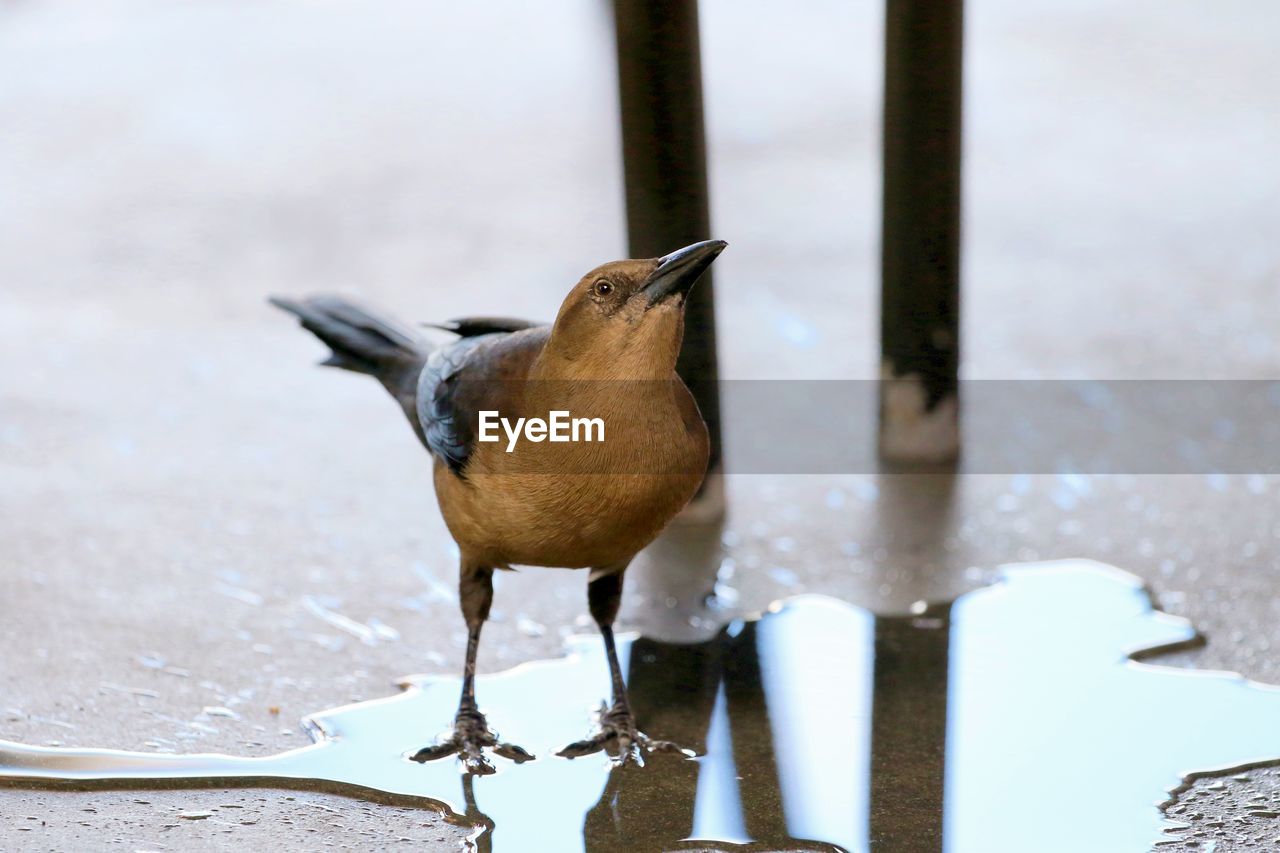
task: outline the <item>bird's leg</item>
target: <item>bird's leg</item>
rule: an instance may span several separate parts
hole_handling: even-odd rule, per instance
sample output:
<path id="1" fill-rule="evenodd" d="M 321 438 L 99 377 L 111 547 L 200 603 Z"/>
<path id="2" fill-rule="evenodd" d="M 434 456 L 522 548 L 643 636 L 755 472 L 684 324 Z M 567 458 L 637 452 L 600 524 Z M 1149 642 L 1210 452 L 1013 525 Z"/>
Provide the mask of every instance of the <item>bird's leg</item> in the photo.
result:
<path id="1" fill-rule="evenodd" d="M 589 608 L 602 634 L 611 675 L 613 696 L 613 706 L 601 710 L 599 732 L 590 738 L 573 743 L 560 750 L 558 754 L 564 757 L 573 758 L 607 750 L 616 763 L 623 765 L 630 763 L 643 764 L 643 755 L 648 752 L 659 751 L 684 752 L 677 744 L 652 739 L 637 729 L 629 702 L 627 690 L 618 658 L 612 626 L 620 606 L 623 571 L 619 570 L 598 577 L 590 581 L 588 587 Z"/>
<path id="2" fill-rule="evenodd" d="M 495 769 L 483 754 L 484 747 L 492 747 L 495 753 L 520 763 L 534 757 L 519 746 L 499 742 L 497 736 L 489 729 L 486 719 L 479 709 L 475 697 L 475 670 L 481 629 L 488 616 L 493 597 L 491 568 L 470 566 L 464 563 L 461 572 L 459 591 L 461 607 L 469 631 L 461 695 L 452 734 L 446 741 L 420 749 L 411 759 L 421 763 L 457 753 L 467 773 L 482 775 L 494 773 Z"/>

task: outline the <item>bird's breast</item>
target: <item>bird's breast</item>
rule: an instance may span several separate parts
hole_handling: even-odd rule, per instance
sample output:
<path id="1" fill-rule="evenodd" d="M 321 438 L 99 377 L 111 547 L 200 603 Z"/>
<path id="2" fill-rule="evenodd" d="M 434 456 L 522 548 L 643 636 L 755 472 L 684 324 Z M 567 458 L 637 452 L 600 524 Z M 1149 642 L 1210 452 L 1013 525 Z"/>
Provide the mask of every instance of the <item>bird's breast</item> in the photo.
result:
<path id="1" fill-rule="evenodd" d="M 463 551 L 489 562 L 571 567 L 597 567 L 624 562 L 649 543 L 697 492 L 708 462 L 707 430 L 683 384 L 627 389 L 626 394 L 574 396 L 523 406 L 521 414 L 498 424 L 501 440 L 477 442 L 462 479 L 437 465 L 437 493 L 445 519 Z M 548 420 L 554 411 L 569 413 L 564 417 L 600 420 L 602 428 L 568 425 L 530 424 L 529 418 Z M 553 428 L 568 440 L 551 440 Z"/>

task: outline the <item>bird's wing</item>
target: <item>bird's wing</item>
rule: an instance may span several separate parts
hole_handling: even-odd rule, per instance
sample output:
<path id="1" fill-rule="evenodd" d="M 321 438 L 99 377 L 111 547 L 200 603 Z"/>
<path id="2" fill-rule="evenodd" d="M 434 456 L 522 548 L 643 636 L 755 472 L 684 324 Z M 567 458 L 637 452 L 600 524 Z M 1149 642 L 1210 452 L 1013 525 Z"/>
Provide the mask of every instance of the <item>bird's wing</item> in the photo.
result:
<path id="1" fill-rule="evenodd" d="M 510 333 L 538 327 L 546 324 L 522 319 L 502 317 L 468 317 L 455 319 L 442 323 L 427 323 L 423 325 L 451 332 L 465 338 L 504 332 Z"/>
<path id="2" fill-rule="evenodd" d="M 417 397 L 418 416 L 428 448 L 449 466 L 452 472 L 461 477 L 475 444 L 478 413 L 483 410 L 500 411 L 508 410 L 506 403 L 515 383 L 527 376 L 529 367 L 542 349 L 551 331 L 548 326 L 533 326 L 511 333 L 475 334 L 432 352 L 420 374 Z"/>

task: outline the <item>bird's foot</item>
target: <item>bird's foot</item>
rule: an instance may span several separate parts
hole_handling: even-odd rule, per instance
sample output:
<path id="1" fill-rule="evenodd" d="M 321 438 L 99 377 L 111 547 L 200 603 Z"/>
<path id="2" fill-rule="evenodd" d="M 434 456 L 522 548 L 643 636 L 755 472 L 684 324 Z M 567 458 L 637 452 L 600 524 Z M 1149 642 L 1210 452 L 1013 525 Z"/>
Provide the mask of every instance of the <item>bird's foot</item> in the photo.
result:
<path id="1" fill-rule="evenodd" d="M 606 750 L 616 766 L 643 765 L 645 757 L 653 753 L 664 752 L 677 753 L 691 758 L 695 754 L 669 741 L 653 739 L 637 729 L 632 712 L 624 705 L 616 704 L 609 709 L 602 706 L 600 718 L 600 731 L 590 738 L 572 743 L 560 750 L 557 755 L 571 759 Z"/>
<path id="2" fill-rule="evenodd" d="M 518 763 L 530 760 L 535 757 L 520 746 L 499 741 L 495 733 L 490 730 L 483 714 L 476 708 L 463 708 L 458 711 L 451 736 L 442 742 L 422 748 L 412 756 L 411 760 L 421 763 L 440 759 L 456 753 L 466 773 L 476 775 L 488 775 L 497 772 L 483 752 L 486 747 L 491 748 L 493 753 Z"/>

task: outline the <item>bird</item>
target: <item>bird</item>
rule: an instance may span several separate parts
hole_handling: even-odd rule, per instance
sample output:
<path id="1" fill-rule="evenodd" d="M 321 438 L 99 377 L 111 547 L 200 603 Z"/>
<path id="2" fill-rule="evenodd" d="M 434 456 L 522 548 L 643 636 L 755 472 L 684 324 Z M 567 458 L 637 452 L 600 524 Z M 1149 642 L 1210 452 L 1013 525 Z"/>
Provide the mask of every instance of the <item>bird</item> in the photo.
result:
<path id="1" fill-rule="evenodd" d="M 465 774 L 482 775 L 497 772 L 485 751 L 519 763 L 535 757 L 522 747 L 499 740 L 476 701 L 475 674 L 480 635 L 493 601 L 493 573 L 519 566 L 588 569 L 587 606 L 602 636 L 611 678 L 612 704 L 602 706 L 596 733 L 557 752 L 568 759 L 605 751 L 616 765 L 641 764 L 649 753 L 681 750 L 673 743 L 652 738 L 637 728 L 616 651 L 613 627 L 620 606 L 624 574 L 631 562 L 698 493 L 710 459 L 708 431 L 694 398 L 675 370 L 683 338 L 685 299 L 694 284 L 726 247 L 725 241 L 707 239 L 658 258 L 613 261 L 594 268 L 573 285 L 551 324 L 499 317 L 470 317 L 428 325 L 455 335 L 449 343 L 434 346 L 415 330 L 341 296 L 270 297 L 269 302 L 292 315 L 331 350 L 323 365 L 374 376 L 397 402 L 432 459 L 432 478 L 440 511 L 459 552 L 459 602 L 468 635 L 459 705 L 449 735 L 409 756 L 420 763 L 457 755 Z M 545 441 L 526 428 L 523 441 L 494 441 L 481 430 L 481 413 L 496 413 L 511 423 L 559 411 L 600 419 L 599 441 Z"/>

